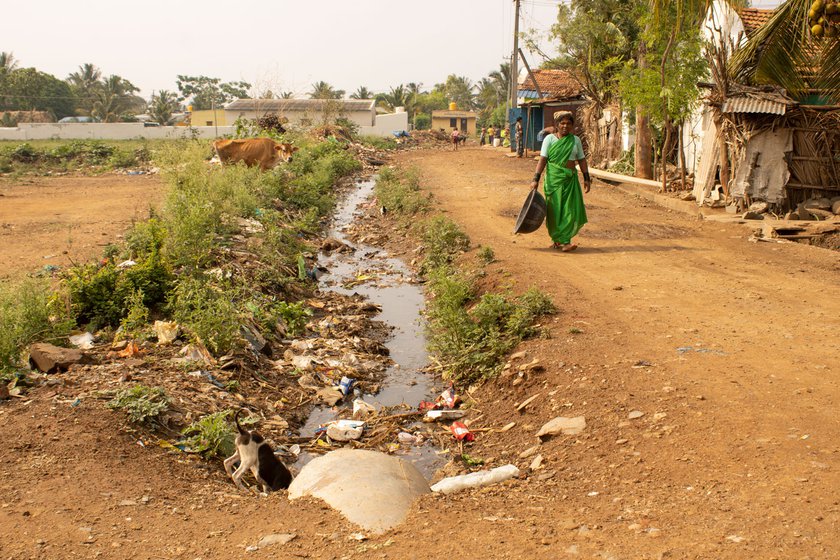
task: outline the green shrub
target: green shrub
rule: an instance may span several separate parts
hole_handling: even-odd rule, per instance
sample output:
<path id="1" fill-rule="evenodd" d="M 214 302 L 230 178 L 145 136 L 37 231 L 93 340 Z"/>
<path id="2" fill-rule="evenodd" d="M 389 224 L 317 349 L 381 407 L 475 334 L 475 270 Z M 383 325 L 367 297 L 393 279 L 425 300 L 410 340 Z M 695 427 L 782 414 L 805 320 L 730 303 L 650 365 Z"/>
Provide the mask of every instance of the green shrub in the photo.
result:
<path id="1" fill-rule="evenodd" d="M 48 340 L 55 343 L 57 338 L 67 336 L 75 323 L 67 315 L 66 311 L 59 305 L 46 280 L 27 279 L 19 283 L 0 283 L 0 370 L 19 366 L 21 350 L 31 343 L 41 340 Z"/>
<path id="2" fill-rule="evenodd" d="M 136 166 L 138 163 L 134 151 L 120 150 L 116 150 L 108 159 L 108 166 L 115 168 L 127 168 Z"/>
<path id="3" fill-rule="evenodd" d="M 123 337 L 129 339 L 140 338 L 144 331 L 147 327 L 150 320 L 150 312 L 144 303 L 144 296 L 143 291 L 138 289 L 131 292 L 126 301 L 126 312 L 120 323 Z"/>
<path id="4" fill-rule="evenodd" d="M 444 266 L 434 270 L 429 276 L 432 298 L 426 312 L 428 322 L 427 327 L 429 349 L 444 367 L 443 377 L 467 384 L 493 377 L 501 370 L 504 356 L 522 340 L 536 334 L 534 323 L 538 316 L 554 311 L 548 297 L 533 288 L 518 298 L 512 299 L 499 294 L 489 293 L 482 295 L 473 306 L 469 307 L 475 299 L 472 281 L 448 267 Z"/>
<path id="5" fill-rule="evenodd" d="M 460 229 L 456 223 L 444 216 L 439 215 L 426 220 L 422 225 L 422 238 L 426 249 L 426 253 L 423 266 L 424 270 L 430 270 L 452 262 L 454 255 L 461 251 L 469 250 L 470 242 L 469 237 Z"/>
<path id="6" fill-rule="evenodd" d="M 233 291 L 212 286 L 206 279 L 183 277 L 178 282 L 171 296 L 169 307 L 175 320 L 190 331 L 197 340 L 205 345 L 209 351 L 218 356 L 226 354 L 236 347 L 241 339 L 239 335 L 240 325 L 240 315 L 233 300 Z"/>
<path id="7" fill-rule="evenodd" d="M 231 419 L 233 411 L 225 410 L 204 416 L 183 430 L 182 435 L 187 437 L 182 441 L 188 452 L 198 453 L 208 459 L 218 456 L 223 457 L 231 456 L 235 451 L 235 443 L 236 431 Z M 256 424 L 256 419 L 252 417 L 240 418 L 240 425 L 247 426 Z"/>
<path id="8" fill-rule="evenodd" d="M 358 141 L 364 145 L 380 150 L 394 150 L 399 146 L 395 138 L 370 135 L 363 135 L 358 138 Z"/>
<path id="9" fill-rule="evenodd" d="M 157 387 L 150 387 L 140 384 L 118 391 L 113 399 L 106 405 L 112 409 L 125 411 L 128 416 L 128 420 L 133 423 L 150 425 L 156 423 L 160 415 L 168 409 L 170 400 L 163 388 Z"/>
<path id="10" fill-rule="evenodd" d="M 479 249 L 478 254 L 478 260 L 484 264 L 489 264 L 495 261 L 495 254 L 492 248 L 487 246 L 484 246 Z"/>
<path id="11" fill-rule="evenodd" d="M 129 309 L 128 300 L 132 294 L 139 291 L 143 296 L 143 305 L 148 308 L 154 308 L 164 303 L 172 282 L 172 275 L 168 266 L 162 259 L 159 253 L 154 252 L 133 266 L 122 270 L 109 262 L 103 265 L 92 263 L 71 268 L 65 272 L 64 281 L 68 291 L 72 312 L 78 324 L 89 324 L 92 329 L 118 325 Z"/>
<path id="12" fill-rule="evenodd" d="M 146 221 L 135 223 L 132 227 L 125 235 L 125 245 L 128 252 L 127 256 L 134 259 L 143 258 L 151 254 L 162 250 L 167 234 L 167 232 L 161 220 L 154 217 Z"/>
<path id="13" fill-rule="evenodd" d="M 430 206 L 430 198 L 420 190 L 419 180 L 416 169 L 405 171 L 397 171 L 392 168 L 385 168 L 379 173 L 374 190 L 377 199 L 382 206 L 386 207 L 389 212 L 393 212 L 399 215 L 410 216 L 427 211 Z"/>
<path id="14" fill-rule="evenodd" d="M 10 154 L 10 158 L 12 161 L 24 163 L 32 163 L 39 159 L 42 154 L 34 148 L 28 143 L 23 143 L 13 149 Z"/>

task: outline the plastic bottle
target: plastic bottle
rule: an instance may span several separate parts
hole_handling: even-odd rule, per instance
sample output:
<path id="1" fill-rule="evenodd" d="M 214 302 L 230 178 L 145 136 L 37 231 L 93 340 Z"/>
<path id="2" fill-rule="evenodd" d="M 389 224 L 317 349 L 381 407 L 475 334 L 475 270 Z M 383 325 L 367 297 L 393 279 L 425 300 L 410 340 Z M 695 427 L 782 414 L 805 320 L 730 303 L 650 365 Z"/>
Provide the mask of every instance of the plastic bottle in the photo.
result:
<path id="1" fill-rule="evenodd" d="M 481 471 L 468 474 L 445 478 L 430 487 L 432 491 L 448 494 L 469 488 L 475 488 L 497 483 L 518 476 L 520 473 L 519 469 L 513 464 L 509 464 L 486 471 Z"/>

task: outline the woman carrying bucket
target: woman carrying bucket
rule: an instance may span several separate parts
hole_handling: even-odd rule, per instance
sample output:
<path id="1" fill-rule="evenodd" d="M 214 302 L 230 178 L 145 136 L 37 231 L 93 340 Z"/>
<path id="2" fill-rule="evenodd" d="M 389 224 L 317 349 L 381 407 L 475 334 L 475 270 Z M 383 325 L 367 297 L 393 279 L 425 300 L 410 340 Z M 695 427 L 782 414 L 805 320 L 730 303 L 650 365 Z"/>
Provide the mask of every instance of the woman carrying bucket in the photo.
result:
<path id="1" fill-rule="evenodd" d="M 571 243 L 572 239 L 587 222 L 587 218 L 576 167 L 579 166 L 584 178 L 583 192 L 588 193 L 592 184 L 580 139 L 572 133 L 574 122 L 573 113 L 566 111 L 559 111 L 554 114 L 554 133 L 546 136 L 543 142 L 540 157 L 531 186 L 534 191 L 538 188 L 541 174 L 547 168 L 546 177 L 543 185 L 546 201 L 546 225 L 553 243 L 552 248 L 567 252 L 574 251 L 578 246 Z"/>

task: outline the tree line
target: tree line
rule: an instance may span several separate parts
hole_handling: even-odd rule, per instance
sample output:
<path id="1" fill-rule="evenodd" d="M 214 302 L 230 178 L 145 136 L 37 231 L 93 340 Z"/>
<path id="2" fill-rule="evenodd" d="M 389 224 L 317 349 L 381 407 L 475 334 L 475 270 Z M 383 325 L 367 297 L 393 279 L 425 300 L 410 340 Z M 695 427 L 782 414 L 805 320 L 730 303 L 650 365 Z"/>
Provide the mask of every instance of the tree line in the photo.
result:
<path id="1" fill-rule="evenodd" d="M 153 92 L 148 100 L 138 96 L 139 88 L 126 78 L 116 75 L 106 75 L 93 63 L 85 63 L 63 80 L 34 68 L 22 68 L 12 52 L 0 52 L 0 111 L 44 111 L 56 120 L 70 116 L 90 117 L 101 122 L 134 122 L 139 114 L 147 113 L 150 119 L 163 125 L 172 124 L 176 115 L 188 108 L 199 110 L 218 108 L 235 99 L 253 97 L 264 99 L 285 99 L 297 97 L 292 91 L 275 92 L 267 89 L 256 93 L 250 83 L 243 81 L 224 82 L 218 78 L 203 76 L 177 75 L 175 91 L 163 90 Z M 510 84 L 510 65 L 506 62 L 475 84 L 469 78 L 452 74 L 443 81 L 426 90 L 421 83 L 399 84 L 384 92 L 375 92 L 361 85 L 348 98 L 355 99 L 371 99 L 387 110 L 404 107 L 415 128 L 429 128 L 432 110 L 445 109 L 454 101 L 461 110 L 477 110 L 480 122 L 500 124 L 505 120 L 506 102 Z M 314 99 L 343 99 L 347 93 L 323 81 L 314 82 L 305 96 Z"/>

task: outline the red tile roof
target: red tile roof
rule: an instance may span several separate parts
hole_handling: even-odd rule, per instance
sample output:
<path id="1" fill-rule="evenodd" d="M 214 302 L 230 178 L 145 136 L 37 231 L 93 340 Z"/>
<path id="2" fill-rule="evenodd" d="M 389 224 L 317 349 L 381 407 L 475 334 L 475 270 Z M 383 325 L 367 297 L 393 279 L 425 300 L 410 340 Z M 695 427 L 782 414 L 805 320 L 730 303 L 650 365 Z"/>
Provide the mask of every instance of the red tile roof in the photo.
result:
<path id="1" fill-rule="evenodd" d="M 583 88 L 578 81 L 574 79 L 570 73 L 562 70 L 535 70 L 533 73 L 542 93 L 543 98 L 564 98 L 577 97 L 584 94 Z M 519 87 L 519 90 L 524 90 L 535 91 L 536 89 L 534 82 L 529 75 Z"/>
<path id="2" fill-rule="evenodd" d="M 748 37 L 752 36 L 754 32 L 768 22 L 775 10 L 769 9 L 747 8 L 743 8 L 738 12 L 744 26 L 745 32 Z"/>

